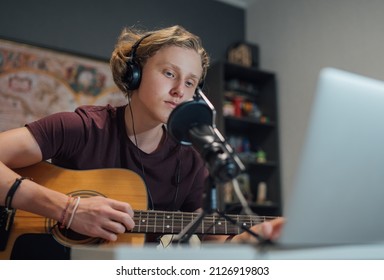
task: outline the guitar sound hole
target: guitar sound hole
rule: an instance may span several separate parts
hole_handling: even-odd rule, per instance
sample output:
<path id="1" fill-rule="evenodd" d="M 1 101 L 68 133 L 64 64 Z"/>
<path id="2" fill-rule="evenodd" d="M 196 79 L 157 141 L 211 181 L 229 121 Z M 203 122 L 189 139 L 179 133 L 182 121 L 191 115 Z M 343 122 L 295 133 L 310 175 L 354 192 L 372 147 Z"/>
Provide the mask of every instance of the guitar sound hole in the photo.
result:
<path id="1" fill-rule="evenodd" d="M 70 229 L 65 228 L 61 228 L 58 222 L 54 220 L 50 219 L 46 219 L 46 231 L 52 234 L 56 241 L 65 246 L 70 247 L 74 245 L 94 245 L 101 244 L 107 242 L 103 239 L 94 237 L 90 237 L 76 232 Z M 94 196 L 105 196 L 98 192 L 91 190 L 81 190 L 77 191 L 67 194 L 73 197 L 81 196 L 79 197 L 83 198 Z"/>
<path id="2" fill-rule="evenodd" d="M 51 224 L 50 226 L 49 227 L 49 231 L 53 236 L 56 240 L 56 241 L 65 246 L 72 247 L 70 246 L 77 245 L 96 245 L 100 244 L 105 243 L 105 240 L 100 238 L 86 236 L 78 233 L 70 229 L 62 228 L 60 228 L 59 224 L 55 221 L 50 220 L 47 224 Z M 52 222 L 56 223 L 52 225 L 52 224 Z"/>

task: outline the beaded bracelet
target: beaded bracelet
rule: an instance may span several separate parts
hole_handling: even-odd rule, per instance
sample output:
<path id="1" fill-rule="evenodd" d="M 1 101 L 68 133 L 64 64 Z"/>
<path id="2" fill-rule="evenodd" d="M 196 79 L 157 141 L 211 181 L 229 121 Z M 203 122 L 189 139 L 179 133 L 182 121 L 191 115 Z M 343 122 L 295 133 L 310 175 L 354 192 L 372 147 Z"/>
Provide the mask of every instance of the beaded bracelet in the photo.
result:
<path id="1" fill-rule="evenodd" d="M 69 195 L 68 198 L 66 205 L 62 213 L 61 218 L 59 222 L 60 223 L 60 227 L 61 229 L 65 228 L 66 216 L 67 211 L 69 207 L 72 197 L 73 196 Z"/>
<path id="2" fill-rule="evenodd" d="M 70 224 L 71 225 L 73 220 L 78 207 L 80 202 L 80 198 L 81 199 L 79 195 L 76 199 L 77 199 L 74 207 L 70 218 L 68 223 L 66 227 L 68 229 L 70 228 Z"/>
<path id="3" fill-rule="evenodd" d="M 12 203 L 13 197 L 16 191 L 20 185 L 22 181 L 22 180 L 26 179 L 30 179 L 26 177 L 19 177 L 21 178 L 16 178 L 15 182 L 13 184 L 9 190 L 6 196 L 5 201 L 5 205 L 8 210 L 12 210 L 13 208 L 11 207 Z"/>

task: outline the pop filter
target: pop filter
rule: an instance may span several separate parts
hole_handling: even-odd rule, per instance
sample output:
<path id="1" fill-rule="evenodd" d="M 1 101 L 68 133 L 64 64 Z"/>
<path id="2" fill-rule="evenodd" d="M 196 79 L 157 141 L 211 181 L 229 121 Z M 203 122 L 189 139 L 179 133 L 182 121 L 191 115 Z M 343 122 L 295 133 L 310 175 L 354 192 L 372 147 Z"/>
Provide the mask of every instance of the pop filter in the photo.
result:
<path id="1" fill-rule="evenodd" d="M 178 105 L 171 113 L 168 120 L 167 127 L 170 134 L 176 141 L 183 145 L 192 145 L 190 137 L 190 129 L 196 126 L 201 126 L 205 125 L 215 127 L 215 111 L 212 105 L 204 100 L 201 95 L 197 92 L 193 100 L 184 102 Z"/>

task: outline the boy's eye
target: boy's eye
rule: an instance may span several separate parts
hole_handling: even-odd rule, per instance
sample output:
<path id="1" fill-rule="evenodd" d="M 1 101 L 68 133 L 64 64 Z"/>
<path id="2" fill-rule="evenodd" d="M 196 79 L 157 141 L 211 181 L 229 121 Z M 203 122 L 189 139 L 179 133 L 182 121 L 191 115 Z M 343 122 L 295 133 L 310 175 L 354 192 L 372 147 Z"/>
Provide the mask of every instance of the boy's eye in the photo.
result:
<path id="1" fill-rule="evenodd" d="M 195 83 L 192 81 L 187 81 L 186 84 L 187 87 L 193 87 Z"/>
<path id="2" fill-rule="evenodd" d="M 171 72 L 169 71 L 165 71 L 165 76 L 173 78 L 174 77 L 176 76 Z"/>

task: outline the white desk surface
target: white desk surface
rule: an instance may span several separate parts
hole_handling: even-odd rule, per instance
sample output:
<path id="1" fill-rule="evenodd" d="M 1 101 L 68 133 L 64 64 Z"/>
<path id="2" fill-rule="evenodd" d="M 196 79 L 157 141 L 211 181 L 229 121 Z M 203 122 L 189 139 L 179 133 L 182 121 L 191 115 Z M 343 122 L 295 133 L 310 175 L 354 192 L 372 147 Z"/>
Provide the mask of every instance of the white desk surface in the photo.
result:
<path id="1" fill-rule="evenodd" d="M 226 244 L 205 244 L 199 247 L 177 246 L 159 249 L 155 246 L 136 247 L 128 245 L 121 245 L 111 248 L 83 247 L 72 248 L 71 259 L 79 260 L 83 259 L 88 260 L 94 259 L 115 260 L 141 260 L 160 259 L 164 260 L 169 259 L 179 259 L 190 260 L 194 259 L 221 260 L 283 260 L 287 259 L 296 260 L 336 260 L 340 259 L 345 260 L 350 260 L 354 259 L 359 260 L 370 259 L 375 259 L 384 260 L 384 243 L 379 244 L 357 245 L 293 249 L 288 249 L 280 250 L 276 248 L 268 249 L 261 249 L 250 245 Z"/>

